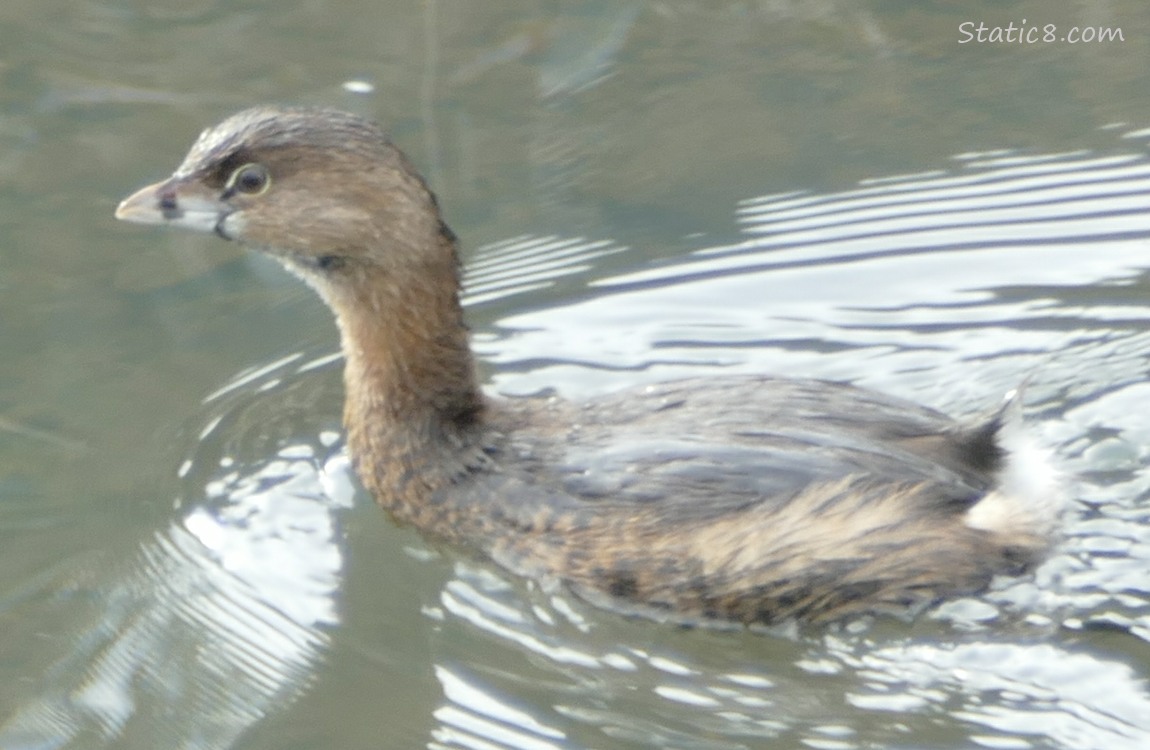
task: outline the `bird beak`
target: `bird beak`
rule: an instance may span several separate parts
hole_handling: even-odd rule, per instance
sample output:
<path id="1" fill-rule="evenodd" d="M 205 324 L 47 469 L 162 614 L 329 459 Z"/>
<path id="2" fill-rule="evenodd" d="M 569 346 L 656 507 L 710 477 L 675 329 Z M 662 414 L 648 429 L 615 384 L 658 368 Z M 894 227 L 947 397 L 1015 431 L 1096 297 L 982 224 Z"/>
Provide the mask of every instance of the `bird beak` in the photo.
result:
<path id="1" fill-rule="evenodd" d="M 220 200 L 219 196 L 197 182 L 176 177 L 172 178 L 144 187 L 123 200 L 116 209 L 115 218 L 132 223 L 180 227 L 200 232 L 219 234 L 228 239 L 232 238 L 223 231 L 227 219 L 234 209 Z"/>

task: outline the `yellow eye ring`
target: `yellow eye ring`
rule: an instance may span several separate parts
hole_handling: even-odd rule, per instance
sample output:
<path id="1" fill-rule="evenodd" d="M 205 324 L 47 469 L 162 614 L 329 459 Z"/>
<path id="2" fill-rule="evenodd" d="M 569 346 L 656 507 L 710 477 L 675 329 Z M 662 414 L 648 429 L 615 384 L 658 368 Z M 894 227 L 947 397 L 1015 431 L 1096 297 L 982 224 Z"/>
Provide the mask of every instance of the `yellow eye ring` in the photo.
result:
<path id="1" fill-rule="evenodd" d="M 227 181 L 225 188 L 228 192 L 240 193 L 248 195 L 259 195 L 265 192 L 270 187 L 271 177 L 267 170 L 261 163 L 247 163 L 234 170 Z"/>

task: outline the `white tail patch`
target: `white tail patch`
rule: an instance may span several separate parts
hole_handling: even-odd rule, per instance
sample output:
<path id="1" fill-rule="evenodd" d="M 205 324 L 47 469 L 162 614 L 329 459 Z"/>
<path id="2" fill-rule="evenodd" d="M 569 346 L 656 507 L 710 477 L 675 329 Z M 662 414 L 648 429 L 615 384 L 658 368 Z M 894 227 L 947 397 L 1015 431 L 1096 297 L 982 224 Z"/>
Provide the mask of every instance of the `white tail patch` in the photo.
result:
<path id="1" fill-rule="evenodd" d="M 1019 392 L 1011 392 L 1002 416 L 1003 423 L 997 437 L 1005 453 L 1005 463 L 998 476 L 998 486 L 967 511 L 965 522 L 967 526 L 998 533 L 1052 537 L 1058 527 L 1061 514 L 1067 503 L 1066 477 L 1057 467 L 1053 454 L 1025 430 L 1021 414 L 1021 397 Z"/>

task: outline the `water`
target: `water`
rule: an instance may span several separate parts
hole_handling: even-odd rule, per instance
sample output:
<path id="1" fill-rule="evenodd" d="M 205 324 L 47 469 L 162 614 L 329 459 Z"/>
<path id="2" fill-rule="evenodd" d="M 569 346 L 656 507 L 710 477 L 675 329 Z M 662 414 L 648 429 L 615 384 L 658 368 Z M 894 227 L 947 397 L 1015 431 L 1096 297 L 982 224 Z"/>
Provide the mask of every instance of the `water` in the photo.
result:
<path id="1" fill-rule="evenodd" d="M 0 343 L 0 748 L 636 747 L 1144 748 L 1150 735 L 1150 578 L 1147 385 L 1150 361 L 1145 66 L 1150 19 L 1135 1 L 1051 11 L 1047 3 L 898 7 L 880 3 L 510 3 L 498 5 L 242 3 L 8 3 L 0 14 Z M 468 255 L 468 310 L 487 383 L 509 395 L 550 388 L 572 397 L 670 377 L 755 371 L 847 379 L 967 416 L 982 412 L 1025 379 L 1028 417 L 1076 480 L 1064 543 L 1034 575 L 937 609 L 913 623 L 883 620 L 773 633 L 691 631 L 612 616 L 438 549 L 388 522 L 349 477 L 338 422 L 341 396 L 333 324 L 312 294 L 273 265 L 214 240 L 117 226 L 110 213 L 124 193 L 173 169 L 199 128 L 261 100 L 342 105 L 380 118 L 430 178 Z M 1091 45 L 958 45 L 960 23 L 1021 21 L 1122 27 L 1125 42 Z"/>

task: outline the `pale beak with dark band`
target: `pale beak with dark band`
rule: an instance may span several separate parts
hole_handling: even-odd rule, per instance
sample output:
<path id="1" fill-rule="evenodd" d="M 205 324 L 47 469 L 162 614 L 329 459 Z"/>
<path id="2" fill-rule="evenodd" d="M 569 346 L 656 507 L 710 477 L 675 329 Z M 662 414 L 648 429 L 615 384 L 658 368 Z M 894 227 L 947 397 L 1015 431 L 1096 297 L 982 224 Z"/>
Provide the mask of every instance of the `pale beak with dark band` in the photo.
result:
<path id="1" fill-rule="evenodd" d="M 218 234 L 226 239 L 233 239 L 233 234 L 226 232 L 225 223 L 233 211 L 229 206 L 196 182 L 179 178 L 170 179 L 144 187 L 123 200 L 116 209 L 115 218 L 132 223 L 178 227 L 200 232 Z"/>

